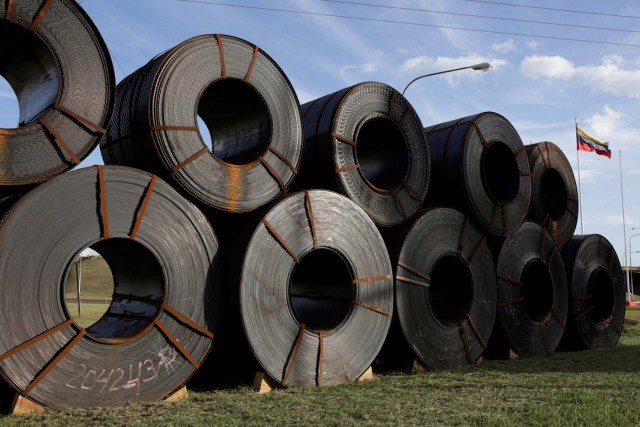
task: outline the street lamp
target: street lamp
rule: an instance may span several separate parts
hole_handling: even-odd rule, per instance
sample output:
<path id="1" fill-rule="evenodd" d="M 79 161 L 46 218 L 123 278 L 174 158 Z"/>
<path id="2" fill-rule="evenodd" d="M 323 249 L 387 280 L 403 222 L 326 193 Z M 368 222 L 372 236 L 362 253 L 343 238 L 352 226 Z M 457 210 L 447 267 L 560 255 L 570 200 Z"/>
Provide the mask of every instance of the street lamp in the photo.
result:
<path id="1" fill-rule="evenodd" d="M 419 76 L 411 81 L 405 88 L 402 93 L 403 95 L 411 84 L 420 79 L 431 76 L 447 73 L 468 69 L 476 70 L 485 72 L 492 68 L 491 64 L 487 62 L 477 64 L 473 65 L 464 67 L 441 71 Z"/>

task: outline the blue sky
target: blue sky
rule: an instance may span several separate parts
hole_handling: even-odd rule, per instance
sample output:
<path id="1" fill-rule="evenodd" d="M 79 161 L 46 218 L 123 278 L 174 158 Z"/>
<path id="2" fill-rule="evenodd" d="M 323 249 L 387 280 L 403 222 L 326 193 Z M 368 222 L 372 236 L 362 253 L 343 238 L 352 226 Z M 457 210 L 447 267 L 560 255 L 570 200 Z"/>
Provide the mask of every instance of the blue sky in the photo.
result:
<path id="1" fill-rule="evenodd" d="M 640 231 L 640 153 L 637 148 L 640 122 L 640 19 L 523 8 L 465 0 L 353 0 L 364 3 L 446 12 L 609 28 L 600 30 L 489 19 L 439 13 L 351 5 L 317 0 L 228 0 L 224 3 L 419 23 L 441 27 L 400 24 L 218 6 L 170 0 L 82 0 L 82 5 L 99 29 L 112 55 L 117 82 L 159 53 L 191 37 L 201 34 L 220 33 L 233 35 L 257 44 L 283 68 L 303 103 L 361 81 L 380 81 L 400 90 L 417 75 L 489 61 L 494 68 L 486 73 L 468 70 L 424 79 L 412 85 L 406 94 L 426 126 L 485 111 L 496 111 L 511 121 L 525 144 L 548 140 L 561 147 L 576 170 L 574 121 L 576 116 L 582 129 L 603 141 L 609 141 L 613 155 L 611 159 L 590 153 L 580 153 L 584 233 L 601 233 L 613 243 L 623 264 L 624 247 L 621 202 L 619 160 L 622 152 L 627 238 Z M 548 0 L 516 0 L 521 4 L 623 15 L 640 16 L 637 0 L 606 2 L 591 0 L 560 2 Z M 0 78 L 0 127 L 14 127 L 17 123 L 17 104 L 9 86 Z M 447 29 L 443 26 L 637 45 L 622 46 Z M 82 163 L 82 167 L 103 162 L 98 149 Z M 640 250 L 640 238 L 632 239 L 632 252 Z M 640 265 L 640 253 L 633 253 L 632 265 Z"/>

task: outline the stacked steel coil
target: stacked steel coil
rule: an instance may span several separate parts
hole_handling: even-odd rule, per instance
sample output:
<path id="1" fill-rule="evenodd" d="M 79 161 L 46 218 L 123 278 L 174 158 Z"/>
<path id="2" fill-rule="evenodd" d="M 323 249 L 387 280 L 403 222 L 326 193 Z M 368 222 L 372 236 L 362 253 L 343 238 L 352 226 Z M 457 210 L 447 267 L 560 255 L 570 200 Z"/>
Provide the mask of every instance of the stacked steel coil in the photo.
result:
<path id="1" fill-rule="evenodd" d="M 543 142 L 525 146 L 532 174 L 531 191 L 531 201 L 528 218 L 546 228 L 561 248 L 571 239 L 576 227 L 578 214 L 578 193 L 573 171 L 566 157 L 557 145 L 550 142 Z"/>
<path id="2" fill-rule="evenodd" d="M 320 188 L 334 190 L 345 195 L 364 209 L 376 224 L 382 226 L 393 226 L 404 222 L 417 212 L 425 198 L 430 178 L 430 159 L 429 150 L 424 138 L 421 121 L 412 107 L 400 93 L 386 84 L 374 82 L 364 82 L 328 95 L 305 104 L 301 107 L 304 119 L 305 137 L 305 151 L 303 165 L 294 184 L 296 188 Z"/>
<path id="3" fill-rule="evenodd" d="M 215 297 L 217 267 L 214 262 L 218 251 L 216 236 L 202 213 L 161 180 L 147 173 L 129 168 L 97 166 L 62 175 L 36 188 L 15 205 L 0 225 L 0 290 L 2 294 L 0 316 L 0 374 L 21 394 L 48 407 L 120 406 L 126 402 L 161 399 L 183 385 L 199 366 L 211 347 L 215 327 L 214 315 L 220 302 Z M 94 248 L 107 262 L 115 279 L 113 299 L 105 315 L 88 329 L 80 328 L 69 314 L 61 287 L 66 281 L 72 260 L 86 247 Z"/>
<path id="4" fill-rule="evenodd" d="M 302 124 L 297 97 L 286 76 L 274 61 L 257 46 L 235 37 L 223 35 L 202 35 L 188 40 L 157 57 L 122 81 L 117 88 L 116 111 L 107 136 L 100 145 L 105 163 L 131 166 L 143 169 L 165 178 L 192 199 L 203 205 L 230 212 L 247 212 L 264 205 L 285 192 L 296 174 L 302 152 Z M 203 131 L 212 134 L 212 148 L 207 147 L 201 135 Z M 197 116 L 201 117 L 209 129 L 198 129 Z"/>
<path id="5" fill-rule="evenodd" d="M 15 187 L 38 184 L 74 167 L 94 149 L 105 132 L 113 110 L 115 91 L 115 79 L 110 56 L 102 38 L 92 22 L 82 9 L 73 0 L 24 0 L 0 2 L 0 67 L 0 73 L 12 87 L 18 100 L 20 110 L 19 127 L 11 129 L 0 129 L 0 192 L 7 193 L 16 191 Z"/>
<path id="6" fill-rule="evenodd" d="M 399 232 L 390 233 L 386 240 L 393 258 L 396 284 L 396 313 L 406 345 L 412 350 L 414 356 L 422 365 L 431 369 L 449 369 L 477 362 L 486 348 L 494 323 L 497 299 L 496 275 L 491 255 L 484 236 L 464 214 L 449 208 L 437 208 L 421 212 Z M 387 352 L 398 352 L 398 337 L 390 337 Z"/>
<path id="7" fill-rule="evenodd" d="M 562 254 L 567 271 L 569 306 L 567 328 L 562 345 L 565 349 L 576 350 L 612 348 L 617 342 L 622 332 L 625 312 L 625 284 L 619 260 L 610 242 L 601 235 L 585 235 L 583 236 L 574 236 L 563 249 Z"/>
<path id="8" fill-rule="evenodd" d="M 517 132 L 506 118 L 496 113 L 486 112 L 429 127 L 424 130 L 429 144 L 432 161 L 432 175 L 426 202 L 427 206 L 451 206 L 471 216 L 482 230 L 494 235 L 503 237 L 515 231 L 523 222 L 529 209 L 531 190 L 530 170 L 522 142 Z"/>

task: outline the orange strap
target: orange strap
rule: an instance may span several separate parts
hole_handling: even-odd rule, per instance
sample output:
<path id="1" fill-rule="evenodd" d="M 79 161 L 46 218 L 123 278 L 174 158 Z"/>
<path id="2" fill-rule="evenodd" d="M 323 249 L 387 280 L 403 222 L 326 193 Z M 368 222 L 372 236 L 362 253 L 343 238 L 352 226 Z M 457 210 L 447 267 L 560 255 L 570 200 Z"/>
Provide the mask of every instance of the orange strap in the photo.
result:
<path id="1" fill-rule="evenodd" d="M 300 328 L 297 338 L 294 344 L 293 351 L 289 360 L 288 359 L 287 368 L 281 382 L 282 385 L 285 385 L 292 370 L 294 366 L 298 353 L 299 349 L 301 345 L 304 334 L 305 328 L 305 324 L 303 323 Z"/>
<path id="2" fill-rule="evenodd" d="M 108 213 L 104 177 L 104 168 L 101 164 L 97 166 L 98 174 L 98 178 L 100 198 L 100 207 L 102 226 L 102 238 L 106 240 L 109 236 Z"/>
<path id="3" fill-rule="evenodd" d="M 255 46 L 252 58 L 246 74 L 244 80 L 248 82 L 249 81 L 256 61 L 259 51 L 259 50 L 258 46 Z"/>
<path id="4" fill-rule="evenodd" d="M 263 224 L 276 240 L 287 253 L 293 258 L 296 263 L 300 262 L 299 258 L 291 248 L 283 239 L 265 217 L 261 221 Z"/>
<path id="5" fill-rule="evenodd" d="M 133 228 L 130 234 L 130 239 L 135 240 L 138 230 L 140 226 L 145 213 L 153 191 L 157 178 L 157 176 L 153 175 L 151 180 L 145 192 L 145 195 L 141 207 L 139 211 Z"/>
<path id="6" fill-rule="evenodd" d="M 156 317 L 153 322 L 158 328 L 161 332 L 168 340 L 196 369 L 200 366 L 198 362 L 194 359 L 182 344 L 175 338 L 164 324 Z"/>
<path id="7" fill-rule="evenodd" d="M 68 319 L 68 320 L 32 338 L 8 351 L 1 355 L 0 356 L 0 361 L 8 358 L 30 346 L 71 325 L 75 321 L 72 319 Z"/>
<path id="8" fill-rule="evenodd" d="M 42 20 L 53 2 L 53 0 L 46 0 L 46 1 L 42 6 L 38 12 L 29 29 L 29 30 L 33 32 L 34 31 L 38 28 L 42 21 Z"/>
<path id="9" fill-rule="evenodd" d="M 64 141 L 61 136 L 52 126 L 46 119 L 39 119 L 38 123 L 42 125 L 46 132 L 47 132 L 53 137 L 55 141 L 67 154 L 70 157 L 72 162 L 76 165 L 80 163 L 80 159 L 77 156 Z"/>
<path id="10" fill-rule="evenodd" d="M 315 224 L 312 206 L 310 196 L 308 191 L 304 189 L 305 199 L 305 204 L 311 232 L 313 241 L 313 248 L 317 250 L 317 237 L 315 228 Z"/>
<path id="11" fill-rule="evenodd" d="M 213 340 L 214 338 L 214 334 L 194 321 L 183 313 L 164 303 L 161 306 L 162 309 L 170 314 L 181 322 L 185 324 L 197 332 Z"/>
<path id="12" fill-rule="evenodd" d="M 219 34 L 215 35 L 219 50 L 220 61 L 221 71 L 221 75 L 223 79 L 226 79 L 227 75 L 226 74 L 226 68 L 224 54 L 224 49 L 222 43 L 221 38 Z"/>

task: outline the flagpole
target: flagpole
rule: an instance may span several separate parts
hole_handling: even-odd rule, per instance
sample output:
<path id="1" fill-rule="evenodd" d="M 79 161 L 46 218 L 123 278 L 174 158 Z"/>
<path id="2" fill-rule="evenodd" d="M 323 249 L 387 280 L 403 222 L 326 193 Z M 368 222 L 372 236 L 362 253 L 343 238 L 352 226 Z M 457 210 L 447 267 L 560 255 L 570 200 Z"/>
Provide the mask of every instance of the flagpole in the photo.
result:
<path id="1" fill-rule="evenodd" d="M 578 127 L 577 116 L 575 119 L 576 143 L 576 154 L 577 158 L 578 176 L 578 193 L 579 209 L 580 219 L 581 231 L 581 235 L 584 235 L 583 214 L 582 203 L 581 184 L 580 167 L 579 156 L 578 131 Z"/>
<path id="2" fill-rule="evenodd" d="M 626 277 L 627 297 L 627 301 L 631 301 L 631 293 L 632 295 L 630 284 L 630 273 L 629 268 L 630 268 L 628 260 L 629 259 L 629 255 L 627 251 L 626 223 L 625 219 L 624 202 L 623 184 L 622 169 L 622 159 L 621 150 L 619 150 L 620 179 L 621 195 L 622 210 L 623 228 L 624 250 L 624 255 L 626 267 Z"/>

